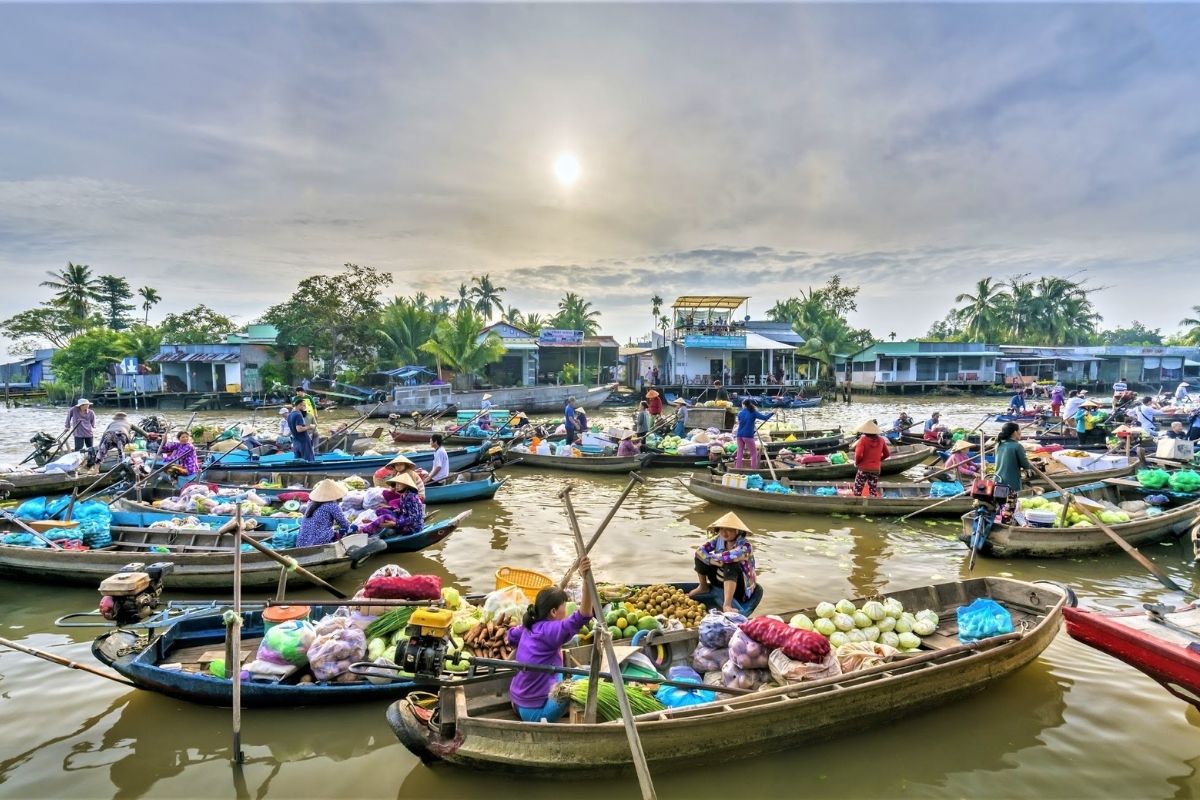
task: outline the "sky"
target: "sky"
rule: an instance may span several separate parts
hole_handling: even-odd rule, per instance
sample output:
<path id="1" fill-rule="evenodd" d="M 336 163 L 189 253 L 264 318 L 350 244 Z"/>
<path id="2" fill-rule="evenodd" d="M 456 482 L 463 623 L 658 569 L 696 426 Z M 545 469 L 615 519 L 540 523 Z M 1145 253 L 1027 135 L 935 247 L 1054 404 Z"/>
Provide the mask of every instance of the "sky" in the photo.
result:
<path id="1" fill-rule="evenodd" d="M 838 274 L 863 288 L 852 324 L 903 338 L 921 335 L 979 278 L 1020 273 L 1074 275 L 1104 289 L 1094 298 L 1109 327 L 1137 320 L 1169 332 L 1199 299 L 1192 276 L 1200 256 L 1200 7 L 1183 5 L 619 5 L 274 4 L 270 5 L 0 5 L 0 314 L 2 318 L 43 301 L 45 273 L 72 261 L 158 289 L 164 299 L 150 319 L 203 302 L 245 323 L 288 296 L 299 280 L 352 261 L 392 272 L 397 293 L 454 294 L 459 283 L 485 272 L 506 289 L 505 302 L 524 311 L 551 312 L 564 291 L 580 292 L 602 312 L 602 328 L 622 341 L 650 328 L 650 296 L 715 293 L 751 296 L 748 312 L 758 318 L 776 301 Z M 555 179 L 554 161 L 574 153 L 582 174 L 569 188 Z"/>

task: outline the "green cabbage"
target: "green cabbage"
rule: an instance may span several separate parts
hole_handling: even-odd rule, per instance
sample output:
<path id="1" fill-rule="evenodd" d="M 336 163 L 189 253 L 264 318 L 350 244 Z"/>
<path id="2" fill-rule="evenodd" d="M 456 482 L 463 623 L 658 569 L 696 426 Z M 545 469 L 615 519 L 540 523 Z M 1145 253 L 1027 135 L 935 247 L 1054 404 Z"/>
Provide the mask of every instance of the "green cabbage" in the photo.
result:
<path id="1" fill-rule="evenodd" d="M 861 611 L 873 622 L 877 622 L 881 620 L 887 615 L 883 603 L 876 600 L 869 600 L 863 604 Z"/>
<path id="2" fill-rule="evenodd" d="M 801 613 L 793 616 L 789 622 L 790 627 L 806 630 L 814 630 L 814 622 L 806 615 Z"/>
<path id="3" fill-rule="evenodd" d="M 840 599 L 835 605 L 835 610 L 840 613 L 849 615 L 854 613 L 856 609 L 852 602 L 846 599 Z"/>
<path id="4" fill-rule="evenodd" d="M 871 626 L 873 621 L 868 615 L 861 611 L 854 611 L 851 615 L 855 628 L 862 629 Z"/>
<path id="5" fill-rule="evenodd" d="M 814 630 L 823 635 L 829 637 L 837 631 L 837 627 L 831 619 L 823 617 L 819 617 L 814 623 Z"/>
<path id="6" fill-rule="evenodd" d="M 826 602 L 821 602 L 816 607 L 815 612 L 818 618 L 831 618 L 836 612 L 836 608 L 832 603 Z"/>

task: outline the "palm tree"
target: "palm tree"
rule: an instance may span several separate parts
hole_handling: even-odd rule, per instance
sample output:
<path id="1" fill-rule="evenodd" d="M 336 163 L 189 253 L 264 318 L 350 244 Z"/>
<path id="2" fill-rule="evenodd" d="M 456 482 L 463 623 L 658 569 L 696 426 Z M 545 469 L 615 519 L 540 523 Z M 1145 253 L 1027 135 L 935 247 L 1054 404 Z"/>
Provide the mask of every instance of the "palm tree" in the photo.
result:
<path id="1" fill-rule="evenodd" d="M 41 286 L 53 289 L 56 293 L 52 302 L 59 306 L 72 318 L 79 321 L 81 325 L 89 318 L 93 303 L 99 299 L 100 284 L 98 280 L 91 275 L 90 266 L 68 262 L 67 268 L 57 271 L 48 271 L 51 280 L 41 282 Z"/>
<path id="2" fill-rule="evenodd" d="M 599 322 L 600 312 L 594 309 L 591 303 L 573 292 L 568 292 L 558 303 L 558 312 L 552 320 L 555 327 L 571 330 L 581 330 L 585 337 L 596 335 L 599 331 Z"/>
<path id="3" fill-rule="evenodd" d="M 516 327 L 522 327 L 523 317 L 520 311 L 514 306 L 509 306 L 501 313 L 501 321 Z"/>
<path id="4" fill-rule="evenodd" d="M 1005 326 L 1004 318 L 1009 297 L 1004 291 L 1005 284 L 993 281 L 990 276 L 979 280 L 976 285 L 975 294 L 963 293 L 956 296 L 955 303 L 968 303 L 960 312 L 965 334 L 972 340 L 985 342 L 997 340 Z"/>
<path id="5" fill-rule="evenodd" d="M 453 316 L 438 323 L 433 336 L 420 347 L 422 351 L 435 357 L 440 365 L 445 365 L 456 373 L 455 383 L 462 389 L 469 388 L 475 375 L 486 366 L 499 360 L 505 352 L 505 344 L 494 332 L 482 333 L 487 322 L 469 306 L 465 305 L 459 308 Z"/>
<path id="6" fill-rule="evenodd" d="M 490 274 L 472 277 L 473 285 L 470 290 L 470 295 L 474 301 L 474 310 L 482 315 L 489 322 L 495 309 L 502 308 L 501 293 L 506 291 L 506 287 L 494 285 L 490 279 Z"/>
<path id="7" fill-rule="evenodd" d="M 651 297 L 652 311 L 652 317 L 656 325 L 661 315 L 661 308 L 664 301 L 662 297 L 656 293 Z"/>
<path id="8" fill-rule="evenodd" d="M 449 297 L 442 295 L 430 303 L 429 308 L 430 312 L 437 316 L 443 316 L 448 315 L 453 304 Z"/>
<path id="9" fill-rule="evenodd" d="M 431 365 L 432 360 L 420 347 L 434 335 L 438 319 L 432 312 L 421 307 L 413 300 L 397 296 L 381 311 L 377 333 L 380 343 L 380 357 L 385 366 L 396 367 L 411 364 Z"/>
<path id="10" fill-rule="evenodd" d="M 889 340 L 894 342 L 897 338 L 897 334 L 893 331 L 894 332 L 889 332 L 888 336 Z"/>
<path id="11" fill-rule="evenodd" d="M 456 309 L 466 306 L 472 305 L 471 292 L 466 283 L 460 283 L 457 292 L 457 298 L 452 302 Z"/>
<path id="12" fill-rule="evenodd" d="M 523 316 L 521 327 L 530 333 L 535 335 L 539 333 L 546 323 L 541 314 L 534 312 L 530 312 Z"/>
<path id="13" fill-rule="evenodd" d="M 137 293 L 142 299 L 142 306 L 144 313 L 144 324 L 148 324 L 148 317 L 150 309 L 161 301 L 161 296 L 153 287 L 145 286 L 138 289 Z"/>
<path id="14" fill-rule="evenodd" d="M 124 344 L 128 355 L 137 357 L 140 363 L 147 363 L 153 356 L 159 352 L 162 336 L 158 329 L 144 324 L 134 323 L 131 327 L 122 332 Z"/>
<path id="15" fill-rule="evenodd" d="M 1184 317 L 1178 324 L 1186 329 L 1182 338 L 1185 343 L 1191 345 L 1200 345 L 1200 305 L 1191 306 L 1191 311 L 1197 316 L 1191 317 Z"/>

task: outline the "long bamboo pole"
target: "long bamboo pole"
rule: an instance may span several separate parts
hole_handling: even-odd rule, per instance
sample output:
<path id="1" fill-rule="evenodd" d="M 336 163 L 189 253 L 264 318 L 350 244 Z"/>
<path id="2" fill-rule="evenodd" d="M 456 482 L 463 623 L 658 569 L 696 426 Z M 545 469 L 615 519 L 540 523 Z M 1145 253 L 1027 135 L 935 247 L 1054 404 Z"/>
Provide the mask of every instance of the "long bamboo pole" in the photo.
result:
<path id="1" fill-rule="evenodd" d="M 588 542 L 582 555 L 576 558 L 571 567 L 567 570 L 559 584 L 564 589 L 579 566 L 581 558 L 589 553 L 616 513 L 636 484 L 645 482 L 637 472 L 631 472 L 629 482 L 611 508 L 606 516 Z"/>
<path id="2" fill-rule="evenodd" d="M 36 657 L 55 664 L 82 671 L 131 687 L 137 687 L 134 683 L 120 676 L 69 660 L 43 650 L 22 645 L 5 638 L 0 638 L 0 646 L 4 647 Z"/>

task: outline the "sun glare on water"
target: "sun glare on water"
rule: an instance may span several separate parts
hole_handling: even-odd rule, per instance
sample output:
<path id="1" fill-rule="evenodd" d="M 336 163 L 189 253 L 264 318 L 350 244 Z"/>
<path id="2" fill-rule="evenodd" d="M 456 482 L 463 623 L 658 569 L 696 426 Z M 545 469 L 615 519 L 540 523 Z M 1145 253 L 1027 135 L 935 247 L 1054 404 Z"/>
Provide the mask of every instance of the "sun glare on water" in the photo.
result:
<path id="1" fill-rule="evenodd" d="M 554 164 L 554 172 L 556 177 L 560 184 L 566 187 L 572 186 L 579 179 L 581 172 L 581 167 L 577 158 L 572 153 L 564 153 L 559 155 Z"/>

